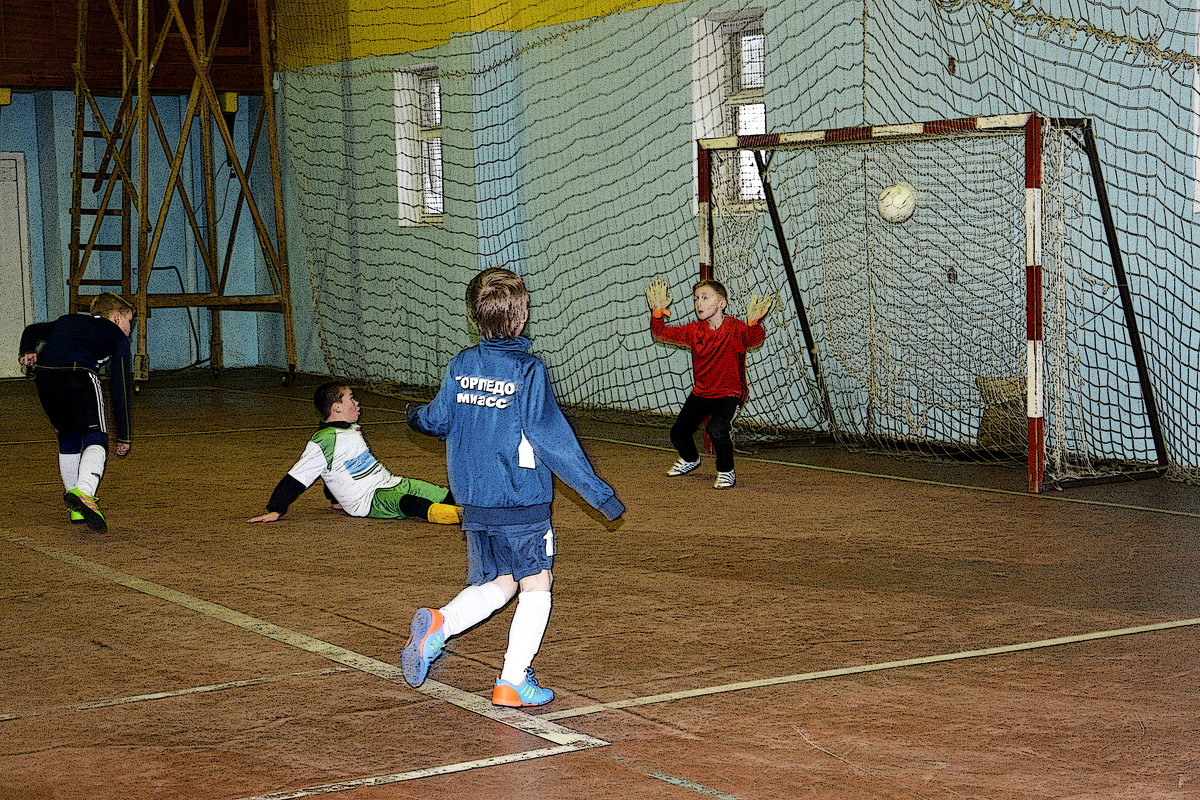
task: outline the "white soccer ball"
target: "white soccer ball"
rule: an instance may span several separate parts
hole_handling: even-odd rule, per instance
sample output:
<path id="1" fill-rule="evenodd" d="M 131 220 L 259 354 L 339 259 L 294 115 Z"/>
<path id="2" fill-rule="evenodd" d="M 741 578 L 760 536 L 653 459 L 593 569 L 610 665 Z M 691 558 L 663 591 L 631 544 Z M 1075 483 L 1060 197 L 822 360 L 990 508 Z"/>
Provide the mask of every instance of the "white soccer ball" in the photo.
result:
<path id="1" fill-rule="evenodd" d="M 879 214 L 885 220 L 894 224 L 903 223 L 911 217 L 915 209 L 916 200 L 914 187 L 907 183 L 898 183 L 884 189 L 879 196 L 878 203 Z"/>

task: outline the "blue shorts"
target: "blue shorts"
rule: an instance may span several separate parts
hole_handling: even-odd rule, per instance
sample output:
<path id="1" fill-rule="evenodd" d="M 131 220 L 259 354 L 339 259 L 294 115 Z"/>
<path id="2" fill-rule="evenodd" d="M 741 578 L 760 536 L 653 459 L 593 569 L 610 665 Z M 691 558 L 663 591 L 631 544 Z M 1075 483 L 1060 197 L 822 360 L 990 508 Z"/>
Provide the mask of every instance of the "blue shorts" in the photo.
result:
<path id="1" fill-rule="evenodd" d="M 552 568 L 555 551 L 554 535 L 549 519 L 538 523 L 515 525 L 486 525 L 475 523 L 463 523 L 467 546 L 468 566 L 467 584 L 472 585 L 483 585 L 502 575 L 511 575 L 516 581 Z"/>

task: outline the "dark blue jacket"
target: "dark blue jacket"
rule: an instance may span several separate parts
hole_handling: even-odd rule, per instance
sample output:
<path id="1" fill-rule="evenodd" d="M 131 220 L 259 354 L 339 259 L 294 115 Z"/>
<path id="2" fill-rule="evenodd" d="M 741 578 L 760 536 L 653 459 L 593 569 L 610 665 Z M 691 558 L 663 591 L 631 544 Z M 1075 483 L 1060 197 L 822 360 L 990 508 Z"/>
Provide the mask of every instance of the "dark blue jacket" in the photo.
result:
<path id="1" fill-rule="evenodd" d="M 35 369 L 45 371 L 82 369 L 97 373 L 106 364 L 110 363 L 111 389 L 118 441 L 130 443 L 132 434 L 132 363 L 129 339 L 117 324 L 106 318 L 87 314 L 66 314 L 51 322 L 35 323 L 26 327 L 21 337 L 19 354 L 38 353 Z M 37 346 L 44 342 L 39 352 Z"/>
<path id="2" fill-rule="evenodd" d="M 549 519 L 555 475 L 610 520 L 625 512 L 612 487 L 597 476 L 556 401 L 545 365 L 528 351 L 532 341 L 524 338 L 485 341 L 456 355 L 449 365 L 438 394 L 429 404 L 410 408 L 407 418 L 413 429 L 445 440 L 448 474 L 452 495 L 463 508 L 463 522 L 496 525 L 534 523 Z"/>

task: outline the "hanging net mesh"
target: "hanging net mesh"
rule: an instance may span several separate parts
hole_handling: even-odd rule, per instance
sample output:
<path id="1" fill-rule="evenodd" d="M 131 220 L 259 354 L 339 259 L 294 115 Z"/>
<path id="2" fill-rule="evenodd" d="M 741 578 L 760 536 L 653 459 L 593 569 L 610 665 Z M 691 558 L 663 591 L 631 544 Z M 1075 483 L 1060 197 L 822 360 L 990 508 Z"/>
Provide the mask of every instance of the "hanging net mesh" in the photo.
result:
<path id="1" fill-rule="evenodd" d="M 1133 354 L 1134 332 L 1125 320 L 1080 125 L 1046 124 L 1042 140 L 1028 157 L 1025 130 L 1020 128 L 844 141 L 774 146 L 760 151 L 771 191 L 747 198 L 743 150 L 716 140 L 710 156 L 713 274 L 738 298 L 768 286 L 783 298 L 773 345 L 755 356 L 748 367 L 756 395 L 739 420 L 742 429 L 764 440 L 823 435 L 846 446 L 909 455 L 1028 462 L 1027 236 L 1039 246 L 1044 332 L 1039 338 L 1043 389 L 1033 403 L 1042 406 L 1048 435 L 1031 445 L 1046 453 L 1046 479 L 1055 483 L 1156 468 L 1157 454 Z M 900 183 L 915 188 L 915 211 L 900 223 L 883 218 L 882 191 Z M 1026 164 L 1043 163 L 1041 201 L 1027 209 Z"/>
<path id="2" fill-rule="evenodd" d="M 651 341 L 643 289 L 651 279 L 665 278 L 675 298 L 675 322 L 689 319 L 691 287 L 699 275 L 696 139 L 766 131 L 801 131 L 1016 113 L 1091 118 L 1173 474 L 1188 480 L 1200 476 L 1200 435 L 1194 423 L 1200 383 L 1196 313 L 1193 100 L 1195 17 L 1193 6 L 1160 1 L 1088 6 L 1085 17 L 1057 1 L 947 0 L 916 4 L 810 1 L 728 12 L 710 2 L 568 8 L 543 4 L 426 4 L 418 8 L 375 1 L 338 10 L 300 1 L 278 8 L 279 92 L 294 283 L 310 274 L 316 335 L 331 372 L 413 392 L 436 386 L 451 355 L 474 341 L 462 308 L 466 284 L 479 269 L 502 264 L 522 273 L 531 290 L 534 350 L 548 362 L 560 401 L 576 413 L 655 425 L 671 420 L 692 386 L 689 354 Z M 722 247 L 755 249 L 758 266 L 722 255 L 734 312 L 742 315 L 749 291 L 778 294 L 765 345 L 748 358 L 753 385 L 742 428 L 813 431 L 914 442 L 917 450 L 967 446 L 1012 453 L 1013 398 L 1023 393 L 1024 347 L 1021 206 L 1000 183 L 1013 175 L 1013 155 L 980 140 L 953 154 L 961 170 L 921 142 L 900 153 L 814 160 L 806 189 L 779 172 L 779 193 L 787 191 L 798 277 L 828 366 L 832 419 L 825 414 L 787 288 L 753 224 Z M 1045 287 L 1046 316 L 1060 315 L 1071 339 L 1046 343 L 1047 376 L 1062 375 L 1061 407 L 1046 410 L 1050 462 L 1152 460 L 1127 342 L 1113 334 L 1121 312 L 1096 234 L 1094 196 L 1077 191 L 1078 147 L 1061 146 L 1062 196 L 1043 200 L 1059 227 L 1044 230 L 1046 255 L 1062 250 L 1061 276 Z M 904 226 L 862 225 L 881 180 L 907 177 L 911 163 L 923 164 L 917 215 Z M 431 86 L 437 86 L 437 115 L 429 115 Z"/>

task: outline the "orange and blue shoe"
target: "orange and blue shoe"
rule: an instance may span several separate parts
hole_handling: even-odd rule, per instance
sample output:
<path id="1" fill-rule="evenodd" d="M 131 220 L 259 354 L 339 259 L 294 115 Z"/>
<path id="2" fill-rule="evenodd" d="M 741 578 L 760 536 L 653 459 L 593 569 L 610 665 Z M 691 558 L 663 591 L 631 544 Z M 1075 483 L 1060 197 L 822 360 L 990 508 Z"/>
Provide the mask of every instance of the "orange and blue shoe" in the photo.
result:
<path id="1" fill-rule="evenodd" d="M 70 511 L 81 514 L 87 527 L 93 531 L 100 533 L 106 532 L 107 526 L 104 516 L 96 502 L 96 498 L 84 493 L 77 488 L 73 488 L 64 494 L 64 501 Z"/>
<path id="2" fill-rule="evenodd" d="M 531 667 L 527 667 L 524 681 L 519 686 L 498 678 L 493 689 L 492 704 L 497 706 L 512 707 L 539 706 L 544 705 L 552 701 L 555 695 L 553 691 L 540 686 Z"/>
<path id="3" fill-rule="evenodd" d="M 425 680 L 430 665 L 441 653 L 445 644 L 445 637 L 443 632 L 444 618 L 440 611 L 422 607 L 414 615 L 411 625 L 411 635 L 402 653 L 401 664 L 405 680 L 414 688 L 419 687 Z"/>

